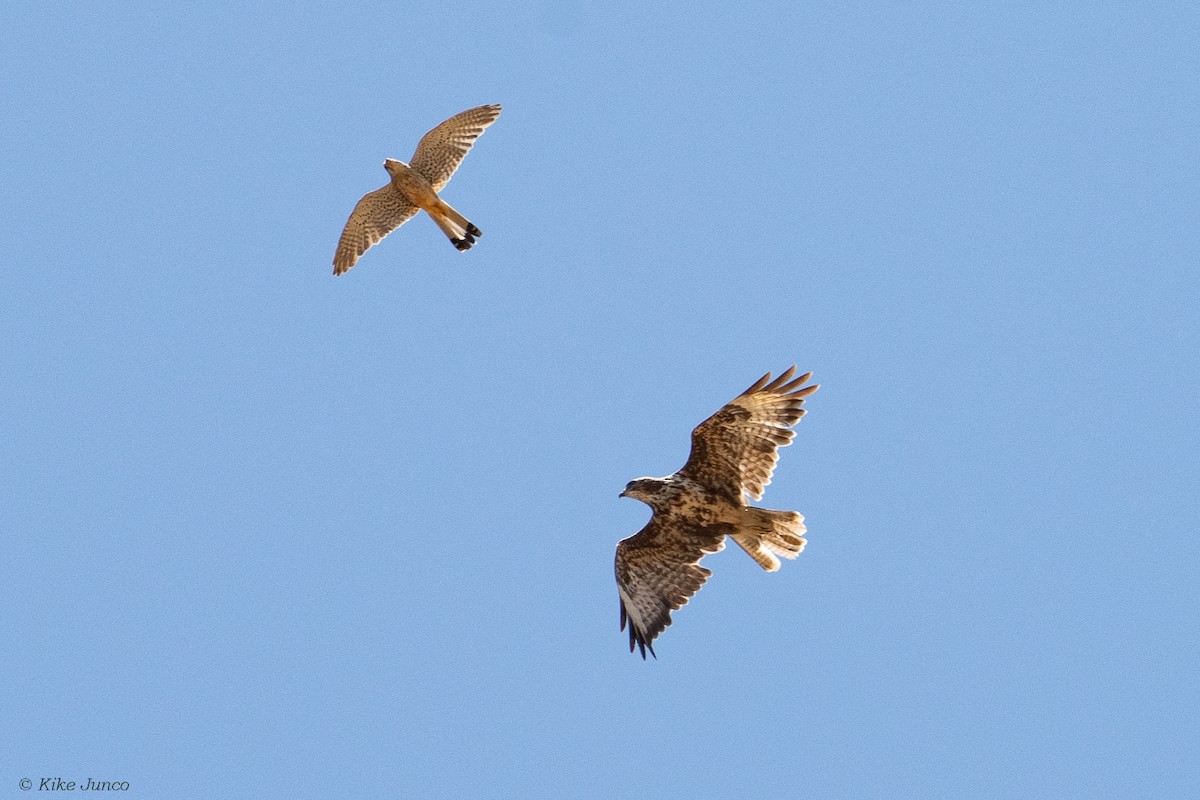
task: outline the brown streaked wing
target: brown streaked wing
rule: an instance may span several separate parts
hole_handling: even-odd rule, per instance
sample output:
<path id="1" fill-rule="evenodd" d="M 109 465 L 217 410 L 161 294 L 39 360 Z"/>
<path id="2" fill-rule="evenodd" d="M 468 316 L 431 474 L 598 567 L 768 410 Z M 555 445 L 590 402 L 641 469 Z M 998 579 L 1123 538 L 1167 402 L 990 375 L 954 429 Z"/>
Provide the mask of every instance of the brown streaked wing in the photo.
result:
<path id="1" fill-rule="evenodd" d="M 678 474 L 690 479 L 739 503 L 743 502 L 743 492 L 756 500 L 761 499 L 765 486 L 769 484 L 778 458 L 778 448 L 790 444 L 795 434 L 791 429 L 807 411 L 802 406 L 805 398 L 819 388 L 817 384 L 802 386 L 811 376 L 811 372 L 794 378 L 796 367 L 792 366 L 773 381 L 769 372 L 740 395 L 694 429 L 692 436 L 692 448 L 688 461 Z"/>
<path id="2" fill-rule="evenodd" d="M 634 652 L 636 645 L 645 661 L 647 649 L 656 657 L 651 643 L 671 622 L 670 613 L 686 604 L 710 576 L 712 571 L 698 565 L 705 555 L 723 550 L 726 531 L 722 526 L 699 527 L 684 525 L 675 520 L 664 520 L 656 514 L 640 532 L 619 542 L 616 549 L 615 570 L 620 597 L 621 631 L 629 626 L 630 652 Z"/>
<path id="3" fill-rule="evenodd" d="M 435 191 L 441 191 L 456 171 L 476 140 L 486 128 L 496 121 L 502 109 L 499 104 L 479 106 L 460 113 L 436 126 L 421 138 L 409 166 L 428 179 Z"/>
<path id="4" fill-rule="evenodd" d="M 417 213 L 418 208 L 402 199 L 390 184 L 364 195 L 356 205 L 343 230 L 333 261 L 335 275 L 343 274 L 354 266 L 359 257 L 374 245 Z"/>

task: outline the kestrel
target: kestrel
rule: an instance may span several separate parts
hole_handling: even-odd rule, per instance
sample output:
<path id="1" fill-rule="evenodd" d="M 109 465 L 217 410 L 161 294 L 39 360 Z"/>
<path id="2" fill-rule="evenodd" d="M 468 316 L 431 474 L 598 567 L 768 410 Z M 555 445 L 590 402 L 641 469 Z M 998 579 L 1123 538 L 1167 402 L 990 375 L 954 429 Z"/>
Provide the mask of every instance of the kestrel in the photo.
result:
<path id="1" fill-rule="evenodd" d="M 770 372 L 693 430 L 691 454 L 683 468 L 667 478 L 641 478 L 630 482 L 620 496 L 635 498 L 653 507 L 652 518 L 640 532 L 618 543 L 614 567 L 620 596 L 621 630 L 628 624 L 630 652 L 639 647 L 644 660 L 648 649 L 654 655 L 652 642 L 671 622 L 670 613 L 688 602 L 712 573 L 698 564 L 705 555 L 723 550 L 727 536 L 745 550 L 763 569 L 774 572 L 780 568 L 779 556 L 794 560 L 805 546 L 803 516 L 796 512 L 750 507 L 745 496 L 759 501 L 778 461 L 778 448 L 790 444 L 795 432 L 791 429 L 806 412 L 802 407 L 805 398 L 820 388 L 816 384 L 805 386 L 812 373 L 795 377 L 795 365 L 772 381 Z"/>
<path id="2" fill-rule="evenodd" d="M 391 158 L 385 159 L 384 166 L 392 178 L 388 184 L 363 196 L 351 214 L 342 233 L 333 262 L 335 276 L 350 270 L 362 254 L 415 215 L 420 209 L 424 209 L 459 251 L 468 250 L 482 234 L 477 227 L 438 196 L 457 169 L 477 138 L 498 118 L 502 106 L 495 104 L 479 106 L 462 112 L 439 124 L 422 137 L 409 164 Z"/>

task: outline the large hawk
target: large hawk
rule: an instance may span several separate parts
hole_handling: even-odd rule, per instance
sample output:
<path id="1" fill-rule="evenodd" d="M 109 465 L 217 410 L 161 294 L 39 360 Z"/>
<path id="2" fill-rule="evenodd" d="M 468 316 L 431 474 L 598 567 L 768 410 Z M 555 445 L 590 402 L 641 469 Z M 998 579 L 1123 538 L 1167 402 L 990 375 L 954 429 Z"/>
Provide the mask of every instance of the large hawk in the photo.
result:
<path id="1" fill-rule="evenodd" d="M 467 251 L 482 233 L 474 224 L 438 196 L 458 168 L 475 141 L 500 115 L 501 105 L 483 105 L 462 112 L 439 124 L 422 137 L 410 164 L 394 159 L 385 159 L 384 167 L 392 178 L 387 185 L 362 197 L 351 214 L 342 233 L 333 262 L 335 275 L 340 275 L 352 268 L 360 256 L 380 240 L 414 216 L 421 209 L 425 210 L 458 250 Z"/>
<path id="2" fill-rule="evenodd" d="M 790 444 L 795 432 L 791 429 L 805 413 L 803 400 L 819 388 L 816 384 L 805 386 L 812 372 L 794 378 L 794 365 L 773 381 L 769 372 L 692 431 L 691 455 L 682 469 L 666 478 L 640 478 L 630 482 L 620 496 L 638 499 L 653 507 L 652 518 L 641 531 L 617 544 L 615 570 L 621 605 L 621 629 L 629 626 L 630 652 L 637 646 L 645 660 L 647 648 L 656 657 L 651 642 L 671 623 L 670 612 L 686 604 L 712 573 L 698 564 L 705 555 L 723 550 L 727 535 L 767 571 L 776 571 L 780 567 L 779 555 L 792 560 L 805 548 L 803 516 L 798 513 L 749 507 L 746 496 L 759 501 L 778 461 L 777 448 Z"/>

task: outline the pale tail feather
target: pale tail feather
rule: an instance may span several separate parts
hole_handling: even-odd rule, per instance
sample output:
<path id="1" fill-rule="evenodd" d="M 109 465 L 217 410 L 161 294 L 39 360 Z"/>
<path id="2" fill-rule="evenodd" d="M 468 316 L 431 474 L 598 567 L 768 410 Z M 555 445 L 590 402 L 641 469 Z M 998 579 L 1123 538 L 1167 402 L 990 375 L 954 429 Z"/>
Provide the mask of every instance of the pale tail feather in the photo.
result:
<path id="1" fill-rule="evenodd" d="M 766 571 L 777 571 L 781 565 L 778 556 L 793 560 L 803 551 L 806 541 L 802 536 L 806 531 L 803 516 L 796 512 L 749 508 L 750 522 L 738 533 L 732 534 L 730 538 L 741 547 Z"/>
<path id="2" fill-rule="evenodd" d="M 481 231 L 454 208 L 442 201 L 437 212 L 430 215 L 438 226 L 459 251 L 465 251 L 475 244 L 477 237 L 482 236 Z"/>

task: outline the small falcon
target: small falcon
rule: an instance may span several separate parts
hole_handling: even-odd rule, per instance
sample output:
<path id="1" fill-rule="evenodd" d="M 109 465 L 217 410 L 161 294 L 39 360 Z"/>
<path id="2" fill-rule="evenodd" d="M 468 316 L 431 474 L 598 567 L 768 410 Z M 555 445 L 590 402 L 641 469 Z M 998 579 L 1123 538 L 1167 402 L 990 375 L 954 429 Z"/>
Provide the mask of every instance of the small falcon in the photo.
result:
<path id="1" fill-rule="evenodd" d="M 728 536 L 768 572 L 780 568 L 779 556 L 793 560 L 805 547 L 803 516 L 796 512 L 749 507 L 746 496 L 759 501 L 778 461 L 778 448 L 790 444 L 795 434 L 792 428 L 806 412 L 802 402 L 820 387 L 816 384 L 805 386 L 812 372 L 794 378 L 795 365 L 773 380 L 770 372 L 693 430 L 691 454 L 683 468 L 666 478 L 640 478 L 630 482 L 620 496 L 635 498 L 651 506 L 653 515 L 642 531 L 618 543 L 614 567 L 620 596 L 621 629 L 629 626 L 630 653 L 637 645 L 645 661 L 647 648 L 656 658 L 651 642 L 671 623 L 670 613 L 688 602 L 712 572 L 698 564 L 705 555 L 721 551 Z"/>
<path id="2" fill-rule="evenodd" d="M 479 106 L 460 113 L 441 123 L 422 137 L 409 164 L 393 159 L 385 159 L 384 166 L 392 178 L 387 185 L 364 196 L 355 207 L 344 228 L 333 261 L 334 275 L 341 275 L 353 267 L 359 257 L 388 234 L 410 219 L 421 209 L 425 210 L 459 251 L 468 250 L 482 233 L 474 224 L 438 196 L 458 168 L 475 141 L 499 116 L 502 106 L 495 104 Z"/>

